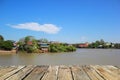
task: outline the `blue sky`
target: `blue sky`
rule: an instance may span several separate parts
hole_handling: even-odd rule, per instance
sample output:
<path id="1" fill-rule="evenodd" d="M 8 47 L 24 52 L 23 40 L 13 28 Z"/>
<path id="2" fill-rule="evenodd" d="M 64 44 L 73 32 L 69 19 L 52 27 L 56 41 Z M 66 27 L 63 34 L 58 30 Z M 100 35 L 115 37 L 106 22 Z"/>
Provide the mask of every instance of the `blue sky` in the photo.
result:
<path id="1" fill-rule="evenodd" d="M 0 34 L 4 36 L 5 39 L 14 40 L 18 40 L 28 35 L 31 35 L 38 39 L 42 38 L 46 38 L 49 40 L 65 42 L 71 43 L 82 42 L 91 42 L 96 40 L 103 39 L 106 41 L 113 42 L 120 42 L 120 1 L 118 0 L 0 0 Z"/>

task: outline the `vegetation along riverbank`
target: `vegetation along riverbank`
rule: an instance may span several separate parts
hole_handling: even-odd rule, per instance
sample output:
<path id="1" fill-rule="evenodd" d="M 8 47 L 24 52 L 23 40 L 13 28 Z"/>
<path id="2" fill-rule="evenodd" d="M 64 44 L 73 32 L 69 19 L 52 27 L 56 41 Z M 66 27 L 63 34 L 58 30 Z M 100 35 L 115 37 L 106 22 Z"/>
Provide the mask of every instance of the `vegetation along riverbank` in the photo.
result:
<path id="1" fill-rule="evenodd" d="M 56 41 L 49 41 L 46 39 L 42 39 L 38 40 L 36 39 L 32 36 L 27 36 L 21 39 L 17 42 L 12 40 L 7 40 L 5 41 L 3 36 L 0 36 L 0 50 L 8 50 L 6 51 L 16 50 L 16 52 L 20 52 L 18 51 L 22 52 L 33 53 L 37 53 L 52 52 L 52 53 L 56 52 L 54 53 L 59 52 L 67 52 L 76 51 L 76 47 L 70 44 L 58 42 Z"/>
<path id="2" fill-rule="evenodd" d="M 32 53 L 52 53 L 50 52 L 54 53 L 59 52 L 57 53 L 62 52 L 69 52 L 76 51 L 76 48 L 93 48 L 91 49 L 98 48 L 102 48 L 107 49 L 109 48 L 120 49 L 120 43 L 105 42 L 103 39 L 95 41 L 96 42 L 88 43 L 89 42 L 85 43 L 77 43 L 73 44 L 63 43 L 56 41 L 48 41 L 48 40 L 43 38 L 38 40 L 39 39 L 36 39 L 32 36 L 27 36 L 23 38 L 18 41 L 10 40 L 4 40 L 4 38 L 1 34 L 0 37 L 0 51 L 1 49 L 0 53 L 7 52 L 17 52 L 15 53 L 19 52 Z"/>

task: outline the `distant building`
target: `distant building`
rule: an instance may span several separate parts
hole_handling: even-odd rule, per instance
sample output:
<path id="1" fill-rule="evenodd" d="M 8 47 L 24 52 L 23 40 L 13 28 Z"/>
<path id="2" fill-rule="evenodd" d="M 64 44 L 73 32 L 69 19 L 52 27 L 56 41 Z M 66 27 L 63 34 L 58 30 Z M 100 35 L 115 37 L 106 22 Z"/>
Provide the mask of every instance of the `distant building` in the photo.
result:
<path id="1" fill-rule="evenodd" d="M 87 48 L 89 44 L 87 43 L 80 43 L 79 45 L 78 43 L 78 48 Z"/>
<path id="2" fill-rule="evenodd" d="M 43 52 L 48 52 L 49 50 L 49 44 L 47 43 L 38 43 L 39 47 L 40 45 L 40 50 Z"/>
<path id="3" fill-rule="evenodd" d="M 58 41 L 50 41 L 50 44 L 60 44 L 60 42 Z"/>
<path id="4" fill-rule="evenodd" d="M 13 42 L 13 46 L 16 47 L 17 46 L 17 42 Z"/>
<path id="5" fill-rule="evenodd" d="M 106 46 L 110 46 L 112 44 L 107 42 L 105 44 Z"/>
<path id="6" fill-rule="evenodd" d="M 103 45 L 99 45 L 98 48 L 103 48 Z"/>
<path id="7" fill-rule="evenodd" d="M 33 42 L 32 41 L 28 41 L 27 44 L 28 45 L 33 45 Z"/>
<path id="8" fill-rule="evenodd" d="M 114 45 L 113 43 L 111 46 L 112 48 L 116 46 Z"/>
<path id="9" fill-rule="evenodd" d="M 19 49 L 17 48 L 19 47 L 18 42 L 13 42 L 13 50 Z"/>

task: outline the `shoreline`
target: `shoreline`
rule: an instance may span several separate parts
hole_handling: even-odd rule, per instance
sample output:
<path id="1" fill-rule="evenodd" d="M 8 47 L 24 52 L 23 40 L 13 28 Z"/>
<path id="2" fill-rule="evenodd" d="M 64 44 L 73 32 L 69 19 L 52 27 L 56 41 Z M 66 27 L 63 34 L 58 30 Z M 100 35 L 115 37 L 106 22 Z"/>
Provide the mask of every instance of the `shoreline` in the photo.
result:
<path id="1" fill-rule="evenodd" d="M 52 54 L 65 53 L 70 53 L 78 51 L 76 50 L 77 51 L 64 52 L 47 52 L 35 53 L 28 53 L 24 51 L 18 51 L 18 52 L 15 50 L 8 51 L 4 50 L 0 50 L 0 55 L 4 54 L 2 55 L 7 54 L 17 54 L 21 53 L 34 54 Z M 94 49 L 103 50 L 101 49 L 106 50 L 120 50 L 120 49 L 112 48 L 76 48 L 79 49 L 91 49 L 96 50 Z"/>
<path id="2" fill-rule="evenodd" d="M 0 50 L 0 54 L 16 54 L 16 50 L 7 51 L 5 50 Z"/>

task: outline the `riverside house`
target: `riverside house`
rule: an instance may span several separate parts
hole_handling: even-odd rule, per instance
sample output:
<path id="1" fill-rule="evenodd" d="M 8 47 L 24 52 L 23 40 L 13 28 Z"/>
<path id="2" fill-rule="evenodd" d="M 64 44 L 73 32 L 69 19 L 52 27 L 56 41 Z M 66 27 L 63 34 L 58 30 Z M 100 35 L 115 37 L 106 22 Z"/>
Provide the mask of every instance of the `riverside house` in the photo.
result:
<path id="1" fill-rule="evenodd" d="M 44 53 L 49 51 L 49 43 L 38 42 L 38 46 L 40 47 L 41 52 L 43 52 Z M 31 45 L 33 44 L 32 41 L 27 41 L 29 42 L 26 44 Z"/>
<path id="2" fill-rule="evenodd" d="M 82 43 L 78 44 L 78 48 L 87 48 L 89 44 L 86 42 L 87 43 Z"/>
<path id="3" fill-rule="evenodd" d="M 49 43 L 38 43 L 39 47 L 40 45 L 40 50 L 44 53 L 49 51 Z"/>

